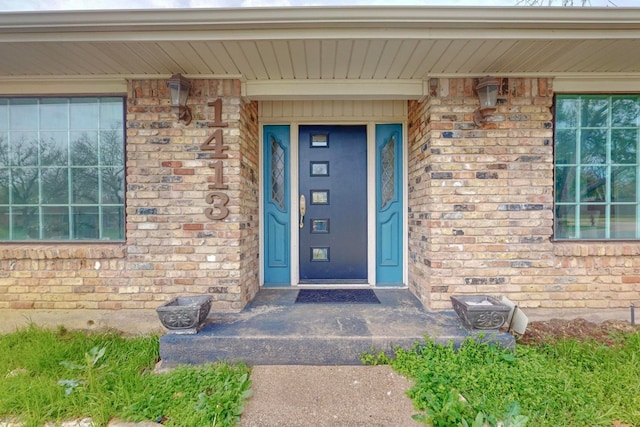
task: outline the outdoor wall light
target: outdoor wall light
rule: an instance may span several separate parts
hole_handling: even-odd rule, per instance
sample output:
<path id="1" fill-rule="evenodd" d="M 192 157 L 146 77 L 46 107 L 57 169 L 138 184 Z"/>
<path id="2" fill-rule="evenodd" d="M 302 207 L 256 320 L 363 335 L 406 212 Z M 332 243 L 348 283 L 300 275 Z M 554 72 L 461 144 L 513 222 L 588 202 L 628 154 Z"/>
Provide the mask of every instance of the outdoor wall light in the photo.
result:
<path id="1" fill-rule="evenodd" d="M 178 120 L 187 125 L 191 122 L 192 118 L 191 112 L 186 104 L 191 86 L 190 81 L 186 79 L 180 74 L 174 74 L 168 81 L 167 85 L 170 91 L 171 107 L 178 112 Z"/>
<path id="2" fill-rule="evenodd" d="M 475 87 L 480 103 L 479 107 L 474 114 L 474 122 L 478 127 L 485 123 L 487 118 L 491 116 L 495 112 L 496 108 L 498 88 L 499 84 L 497 79 L 493 77 L 487 76 L 479 81 Z"/>

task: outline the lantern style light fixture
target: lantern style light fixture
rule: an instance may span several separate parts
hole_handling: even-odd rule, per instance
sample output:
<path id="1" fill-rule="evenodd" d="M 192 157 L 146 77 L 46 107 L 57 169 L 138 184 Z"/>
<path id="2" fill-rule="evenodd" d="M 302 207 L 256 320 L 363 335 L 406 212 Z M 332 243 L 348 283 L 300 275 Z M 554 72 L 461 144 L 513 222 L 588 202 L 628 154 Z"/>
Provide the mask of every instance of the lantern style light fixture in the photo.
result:
<path id="1" fill-rule="evenodd" d="M 186 104 L 191 86 L 191 82 L 185 78 L 180 74 L 174 74 L 168 81 L 167 85 L 170 91 L 171 107 L 178 112 L 178 120 L 187 125 L 191 122 L 192 118 L 191 112 Z"/>
<path id="2" fill-rule="evenodd" d="M 474 112 L 474 122 L 478 127 L 485 123 L 487 118 L 491 116 L 495 112 L 496 108 L 498 88 L 499 84 L 497 79 L 493 77 L 487 76 L 479 81 L 475 88 L 480 102 L 480 107 Z"/>

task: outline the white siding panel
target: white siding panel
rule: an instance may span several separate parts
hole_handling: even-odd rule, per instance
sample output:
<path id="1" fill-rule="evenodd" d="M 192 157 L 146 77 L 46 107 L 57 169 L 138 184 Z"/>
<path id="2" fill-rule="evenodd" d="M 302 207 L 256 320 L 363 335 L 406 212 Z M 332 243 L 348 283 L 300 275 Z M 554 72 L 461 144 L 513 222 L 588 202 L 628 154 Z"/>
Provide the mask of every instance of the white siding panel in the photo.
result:
<path id="1" fill-rule="evenodd" d="M 369 45 L 365 59 L 360 77 L 362 79 L 372 79 L 375 73 L 379 63 L 381 59 L 380 56 L 380 52 L 382 52 L 386 42 L 383 40 L 372 40 Z"/>
<path id="2" fill-rule="evenodd" d="M 337 42 L 334 40 L 323 40 L 321 43 L 321 62 L 320 66 L 321 74 L 321 78 L 326 79 L 333 79 L 335 74 L 336 60 L 336 50 Z"/>
<path id="3" fill-rule="evenodd" d="M 355 40 L 353 48 L 353 53 L 350 59 L 350 63 L 348 73 L 348 78 L 362 78 L 361 71 L 362 73 L 365 58 L 368 47 L 369 42 L 365 40 Z"/>
<path id="4" fill-rule="evenodd" d="M 221 65 L 224 69 L 226 73 L 231 74 L 239 74 L 240 72 L 238 67 L 231 57 L 225 44 L 220 42 L 208 42 L 207 46 L 213 55 L 217 58 Z"/>
<path id="5" fill-rule="evenodd" d="M 353 53 L 353 41 L 345 40 L 341 40 L 337 42 L 336 53 L 336 65 L 334 74 L 336 79 L 346 79 L 347 77 L 350 66 Z"/>
<path id="6" fill-rule="evenodd" d="M 218 59 L 209 49 L 206 43 L 202 42 L 192 42 L 191 45 L 198 53 L 206 65 L 206 69 L 208 69 L 210 74 L 224 74 L 225 70 L 218 60 Z"/>
<path id="7" fill-rule="evenodd" d="M 266 69 L 261 56 L 255 42 L 251 41 L 249 42 L 239 42 L 240 47 L 252 70 L 257 79 L 262 80 L 266 80 L 269 76 Z M 279 74 L 276 68 L 274 71 L 273 69 L 274 74 Z"/>
<path id="8" fill-rule="evenodd" d="M 321 46 L 320 41 L 316 40 L 310 40 L 304 42 L 305 48 L 305 53 L 307 68 L 307 75 L 309 79 L 317 79 L 321 78 Z"/>
<path id="9" fill-rule="evenodd" d="M 251 67 L 250 63 L 246 57 L 245 58 L 244 52 L 239 42 L 232 41 L 225 42 L 225 48 L 232 53 L 233 61 L 236 65 L 238 69 L 244 70 L 246 78 L 250 80 L 255 80 L 256 78 L 255 70 Z"/>
<path id="10" fill-rule="evenodd" d="M 418 44 L 418 40 L 403 40 L 399 48 L 396 56 L 391 64 L 386 77 L 391 79 L 395 79 L 400 78 L 400 76 L 407 63 L 411 60 L 414 55 L 416 55 L 416 48 Z"/>
<path id="11" fill-rule="evenodd" d="M 289 44 L 291 51 L 291 56 L 293 61 L 294 77 L 296 79 L 307 79 L 307 67 L 305 57 L 306 56 L 304 42 L 300 40 L 292 40 Z"/>
<path id="12" fill-rule="evenodd" d="M 286 122 L 290 121 L 309 122 L 353 122 L 375 120 L 393 120 L 402 121 L 406 120 L 408 109 L 407 102 L 402 100 L 373 101 L 365 100 L 346 100 L 324 101 L 317 100 L 313 101 L 261 101 L 259 105 L 260 117 L 261 122 Z"/>
<path id="13" fill-rule="evenodd" d="M 495 43 L 486 41 L 478 48 L 474 54 L 467 58 L 466 62 L 460 66 L 459 72 L 464 73 L 473 73 L 475 72 L 482 73 L 495 68 L 492 64 L 497 60 L 511 48 L 515 42 L 502 40 Z"/>

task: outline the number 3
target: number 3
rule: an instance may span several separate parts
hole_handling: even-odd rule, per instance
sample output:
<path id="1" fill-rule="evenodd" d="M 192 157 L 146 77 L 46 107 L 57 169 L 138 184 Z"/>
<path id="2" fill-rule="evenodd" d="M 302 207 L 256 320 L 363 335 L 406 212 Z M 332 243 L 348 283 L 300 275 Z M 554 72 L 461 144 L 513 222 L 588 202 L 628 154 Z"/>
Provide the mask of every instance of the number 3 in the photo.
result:
<path id="1" fill-rule="evenodd" d="M 220 192 L 212 192 L 206 195 L 206 203 L 213 205 L 213 208 L 205 208 L 205 216 L 210 219 L 215 220 L 220 220 L 226 218 L 229 213 L 229 209 L 225 207 L 229 201 L 229 198 L 227 194 Z M 220 198 L 219 203 L 216 203 L 216 198 Z M 218 213 L 214 213 L 214 209 L 218 209 Z"/>

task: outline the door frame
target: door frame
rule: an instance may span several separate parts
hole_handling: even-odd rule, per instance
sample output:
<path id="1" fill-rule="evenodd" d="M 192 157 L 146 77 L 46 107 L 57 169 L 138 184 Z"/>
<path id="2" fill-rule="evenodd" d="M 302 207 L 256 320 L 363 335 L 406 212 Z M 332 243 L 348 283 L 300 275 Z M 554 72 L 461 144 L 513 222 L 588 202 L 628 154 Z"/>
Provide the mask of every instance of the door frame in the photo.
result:
<path id="1" fill-rule="evenodd" d="M 290 214 L 290 223 L 292 227 L 290 235 L 291 242 L 290 249 L 290 286 L 282 286 L 288 288 L 301 288 L 310 287 L 316 289 L 324 287 L 339 288 L 374 287 L 384 289 L 384 285 L 376 286 L 376 159 L 376 124 L 400 123 L 402 127 L 402 176 L 403 224 L 408 225 L 408 160 L 407 127 L 406 120 L 391 120 L 387 118 L 383 120 L 371 120 L 367 121 L 357 120 L 324 120 L 320 121 L 310 120 L 281 122 L 260 122 L 260 148 L 259 153 L 260 176 L 263 176 L 264 161 L 263 154 L 263 132 L 264 126 L 273 125 L 288 125 L 290 129 L 290 162 L 288 166 L 290 171 L 290 189 L 289 202 L 291 207 Z M 329 126 L 350 125 L 366 125 L 367 139 L 367 199 L 367 284 L 350 284 L 338 283 L 325 285 L 311 284 L 300 284 L 299 243 L 299 234 L 297 226 L 299 219 L 299 131 L 300 125 L 325 125 Z M 401 237 L 403 257 L 403 280 L 404 288 L 408 287 L 408 226 L 405 226 Z M 260 253 L 264 254 L 265 235 L 263 221 L 260 221 Z M 260 185 L 259 197 L 260 219 L 264 214 L 264 188 Z M 264 263 L 260 261 L 260 286 L 264 286 Z M 400 288 L 393 285 L 394 290 Z"/>

